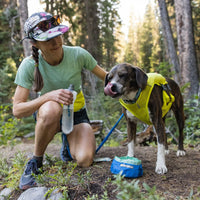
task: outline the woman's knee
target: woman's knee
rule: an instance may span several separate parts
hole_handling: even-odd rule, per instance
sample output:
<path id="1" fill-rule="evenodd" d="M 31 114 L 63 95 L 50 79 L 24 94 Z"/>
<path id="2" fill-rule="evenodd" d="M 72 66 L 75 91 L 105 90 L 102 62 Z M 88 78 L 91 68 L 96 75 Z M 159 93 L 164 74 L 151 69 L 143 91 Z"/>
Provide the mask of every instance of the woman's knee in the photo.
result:
<path id="1" fill-rule="evenodd" d="M 48 101 L 50 102 L 47 102 L 40 107 L 38 111 L 37 118 L 38 123 L 40 120 L 44 125 L 48 125 L 47 126 L 54 123 L 54 122 L 58 122 L 60 121 L 61 113 L 61 109 L 60 105 L 56 102 L 52 101 Z"/>
<path id="2" fill-rule="evenodd" d="M 76 157 L 77 165 L 81 167 L 89 167 L 93 162 L 94 156 L 94 152 L 84 152 L 82 151 L 77 154 L 79 155 L 76 155 Z"/>
<path id="3" fill-rule="evenodd" d="M 95 153 L 96 143 L 94 134 L 90 125 L 86 123 L 82 123 L 78 125 L 77 124 L 74 128 L 74 131 L 68 136 L 68 140 L 70 148 L 71 153 L 73 157 L 77 162 L 78 166 L 82 167 L 86 167 L 90 166 L 93 162 L 93 160 Z"/>

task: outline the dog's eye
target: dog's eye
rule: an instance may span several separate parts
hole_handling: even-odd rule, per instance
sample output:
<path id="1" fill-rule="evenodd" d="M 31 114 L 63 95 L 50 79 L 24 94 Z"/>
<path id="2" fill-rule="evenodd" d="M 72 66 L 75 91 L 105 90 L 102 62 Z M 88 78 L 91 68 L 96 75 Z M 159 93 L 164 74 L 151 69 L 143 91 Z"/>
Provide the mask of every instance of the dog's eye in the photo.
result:
<path id="1" fill-rule="evenodd" d="M 108 75 L 108 81 L 109 81 L 114 77 L 112 75 Z"/>
<path id="2" fill-rule="evenodd" d="M 128 75 L 128 73 L 120 73 L 117 75 L 121 78 L 126 78 Z"/>

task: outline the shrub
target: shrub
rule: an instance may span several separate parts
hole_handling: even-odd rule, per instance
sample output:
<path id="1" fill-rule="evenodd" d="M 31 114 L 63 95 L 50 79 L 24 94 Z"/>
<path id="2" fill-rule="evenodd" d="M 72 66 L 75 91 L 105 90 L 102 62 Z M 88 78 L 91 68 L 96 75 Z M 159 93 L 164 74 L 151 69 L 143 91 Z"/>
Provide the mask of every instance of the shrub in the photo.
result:
<path id="1" fill-rule="evenodd" d="M 9 144 L 13 145 L 15 143 L 15 139 L 14 141 L 17 131 L 17 119 L 13 118 L 9 113 L 11 109 L 10 110 L 10 106 L 2 106 L 1 104 L 0 109 L 0 128 L 1 126 L 0 133 L 0 145 L 5 145 Z"/>

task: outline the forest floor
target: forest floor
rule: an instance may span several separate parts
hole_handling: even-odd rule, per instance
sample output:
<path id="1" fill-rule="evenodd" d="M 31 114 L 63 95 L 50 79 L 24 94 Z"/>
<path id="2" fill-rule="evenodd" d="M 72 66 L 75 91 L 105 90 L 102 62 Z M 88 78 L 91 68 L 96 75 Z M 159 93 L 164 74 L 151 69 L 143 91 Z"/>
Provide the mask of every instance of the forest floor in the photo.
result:
<path id="1" fill-rule="evenodd" d="M 157 148 L 150 146 L 136 146 L 136 157 L 142 161 L 143 172 L 143 176 L 137 179 L 141 186 L 144 182 L 151 187 L 156 187 L 156 192 L 160 195 L 165 199 L 188 199 L 192 190 L 193 192 L 193 199 L 200 199 L 200 146 L 193 148 L 186 147 L 186 156 L 182 157 L 176 157 L 176 146 L 170 144 L 169 148 L 171 153 L 166 157 L 166 163 L 168 170 L 167 174 L 161 175 L 157 175 L 155 172 L 156 158 Z M 99 199 L 103 199 L 101 197 L 105 190 L 104 186 L 109 177 L 111 181 L 106 187 L 108 194 L 108 198 L 112 200 L 118 199 L 116 196 L 119 191 L 116 191 L 116 186 L 111 183 L 115 179 L 113 175 L 110 171 L 111 161 L 105 161 L 101 162 L 96 162 L 88 168 L 83 168 L 77 167 L 75 170 L 76 173 L 83 173 L 89 170 L 92 178 L 90 183 L 87 189 L 78 188 L 68 189 L 69 193 L 70 199 L 76 200 L 75 199 L 79 200 L 86 199 L 87 196 L 98 195 Z M 30 140 L 25 142 L 18 144 L 13 148 L 9 147 L 0 148 L 0 154 L 9 160 L 14 157 L 17 152 L 23 152 L 31 156 L 34 145 L 32 140 Z M 127 146 L 121 146 L 117 147 L 102 147 L 96 156 L 98 158 L 108 157 L 112 159 L 116 156 L 125 156 L 127 152 Z M 52 142 L 49 145 L 46 152 L 47 154 L 52 155 L 59 158 L 59 153 L 61 144 Z M 23 191 L 16 191 L 15 197 L 11 199 L 16 199 Z M 134 179 L 125 179 L 126 181 L 130 182 Z"/>

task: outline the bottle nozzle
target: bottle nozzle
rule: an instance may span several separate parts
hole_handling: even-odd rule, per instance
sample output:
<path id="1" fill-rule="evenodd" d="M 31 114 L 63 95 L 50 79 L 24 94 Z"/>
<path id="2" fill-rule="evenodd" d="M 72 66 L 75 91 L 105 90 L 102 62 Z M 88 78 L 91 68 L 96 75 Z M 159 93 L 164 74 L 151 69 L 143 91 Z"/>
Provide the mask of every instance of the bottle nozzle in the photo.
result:
<path id="1" fill-rule="evenodd" d="M 74 89 L 74 85 L 72 84 L 71 83 L 68 89 L 71 91 L 75 90 Z"/>

